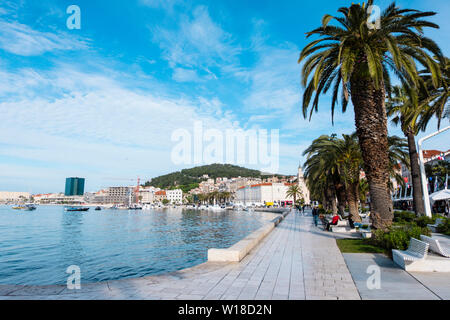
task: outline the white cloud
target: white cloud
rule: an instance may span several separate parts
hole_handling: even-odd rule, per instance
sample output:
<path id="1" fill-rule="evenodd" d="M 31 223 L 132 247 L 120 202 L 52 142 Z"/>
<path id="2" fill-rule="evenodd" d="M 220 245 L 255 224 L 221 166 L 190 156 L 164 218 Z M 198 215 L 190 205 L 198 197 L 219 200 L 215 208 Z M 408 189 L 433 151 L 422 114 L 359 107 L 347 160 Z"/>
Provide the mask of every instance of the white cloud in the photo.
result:
<path id="1" fill-rule="evenodd" d="M 173 72 L 172 78 L 176 81 L 181 82 L 186 82 L 199 81 L 200 79 L 195 70 L 182 68 L 175 68 Z"/>
<path id="2" fill-rule="evenodd" d="M 31 56 L 40 55 L 46 52 L 64 50 L 79 50 L 88 48 L 88 42 L 77 37 L 61 33 L 57 33 L 41 32 L 33 29 L 26 25 L 15 22 L 11 22 L 0 20 L 0 48 L 13 54 L 25 56 Z"/>
<path id="3" fill-rule="evenodd" d="M 2 116 L 2 125 L 0 129 L 0 144 L 7 144 L 0 149 L 0 155 L 20 159 L 26 164 L 18 166 L 2 163 L 10 169 L 1 172 L 4 179 L 13 175 L 21 177 L 32 169 L 41 179 L 45 179 L 45 171 L 40 173 L 39 165 L 55 166 L 55 175 L 61 168 L 61 173 L 88 174 L 92 177 L 121 175 L 127 177 L 145 173 L 149 177 L 174 170 L 170 157 L 172 145 L 171 135 L 174 130 L 182 128 L 192 132 L 194 122 L 198 120 L 202 121 L 205 129 L 212 128 L 223 130 L 236 127 L 233 116 L 230 112 L 223 112 L 221 102 L 216 98 L 183 98 L 164 96 L 162 92 L 155 94 L 127 88 L 122 79 L 120 83 L 114 77 L 115 71 L 106 72 L 109 76 L 92 73 L 85 73 L 66 67 L 50 71 L 20 70 L 15 75 L 4 71 L 2 75 L 9 79 L 8 86 L 2 86 L 0 92 L 7 90 L 13 99 L 0 102 L 0 112 Z M 40 95 L 42 85 L 48 92 L 59 93 L 51 96 Z M 30 168 L 23 170 L 23 166 Z M 21 85 L 15 88 L 14 84 Z"/>
<path id="4" fill-rule="evenodd" d="M 175 69 L 178 67 L 196 69 L 213 76 L 213 78 L 217 77 L 215 73 L 211 68 L 221 68 L 225 65 L 238 63 L 236 56 L 240 53 L 241 49 L 238 45 L 234 44 L 232 36 L 221 28 L 222 27 L 213 21 L 206 7 L 200 6 L 193 10 L 191 17 L 183 14 L 179 17 L 180 22 L 178 28 L 175 30 L 166 29 L 161 27 L 153 29 L 153 40 L 158 43 L 162 50 L 163 58 L 168 61 L 170 66 Z"/>

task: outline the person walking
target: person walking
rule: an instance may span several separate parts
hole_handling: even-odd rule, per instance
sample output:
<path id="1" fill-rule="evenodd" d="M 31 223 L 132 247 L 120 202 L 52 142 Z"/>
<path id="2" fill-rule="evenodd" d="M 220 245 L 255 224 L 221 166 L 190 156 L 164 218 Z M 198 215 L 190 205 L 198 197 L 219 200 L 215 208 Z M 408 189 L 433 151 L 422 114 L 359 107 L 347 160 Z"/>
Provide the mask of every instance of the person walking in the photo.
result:
<path id="1" fill-rule="evenodd" d="M 319 214 L 317 207 L 313 207 L 312 211 L 313 221 L 314 219 L 314 224 L 317 228 L 318 224 Z"/>

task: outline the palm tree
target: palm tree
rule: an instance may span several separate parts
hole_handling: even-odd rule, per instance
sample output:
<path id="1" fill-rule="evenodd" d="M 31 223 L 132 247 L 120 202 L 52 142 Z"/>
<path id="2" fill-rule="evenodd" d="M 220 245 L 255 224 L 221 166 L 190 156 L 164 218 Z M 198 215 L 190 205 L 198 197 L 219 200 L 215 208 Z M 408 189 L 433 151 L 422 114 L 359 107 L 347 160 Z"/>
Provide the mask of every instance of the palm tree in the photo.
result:
<path id="1" fill-rule="evenodd" d="M 350 135 L 343 134 L 343 138 L 339 139 L 334 136 L 323 135 L 313 141 L 303 154 L 308 156 L 305 165 L 305 177 L 307 177 L 308 185 L 314 197 L 323 199 L 322 203 L 326 206 L 330 201 L 332 204 L 337 196 L 339 204 L 339 211 L 343 211 L 344 202 L 348 202 L 349 213 L 353 221 L 357 222 L 361 221 L 359 214 L 359 205 L 361 190 L 361 172 L 363 169 L 363 164 L 361 152 L 356 134 Z M 391 135 L 388 139 L 388 170 L 390 177 L 396 178 L 399 182 L 403 180 L 395 173 L 395 166 L 400 162 L 408 164 L 407 152 L 406 149 L 407 145 L 404 139 Z M 365 195 L 361 198 L 365 201 Z M 336 210 L 333 206 L 331 210 Z"/>
<path id="2" fill-rule="evenodd" d="M 393 117 L 392 122 L 397 125 L 400 124 L 402 132 L 408 140 L 409 158 L 410 168 L 412 180 L 413 192 L 413 206 L 414 210 L 417 215 L 425 215 L 425 207 L 422 195 L 422 190 L 418 154 L 416 147 L 415 137 L 419 131 L 420 116 L 424 113 L 424 109 L 419 107 L 419 103 L 417 95 L 417 91 L 411 89 L 407 87 L 395 86 L 392 91 L 392 96 L 388 99 L 387 106 L 387 111 L 388 115 Z"/>
<path id="3" fill-rule="evenodd" d="M 308 158 L 305 164 L 307 167 L 306 173 L 313 174 L 313 182 L 321 175 L 329 179 L 329 185 L 332 185 L 334 192 L 332 196 L 338 198 L 339 206 L 339 210 L 342 214 L 345 200 L 348 203 L 349 211 L 353 221 L 357 222 L 361 221 L 358 211 L 360 174 L 362 167 L 362 159 L 357 139 L 355 134 L 351 135 L 343 135 L 343 139 L 339 139 L 334 136 L 322 136 L 315 140 L 308 149 L 306 149 L 304 154 L 308 154 Z M 316 167 L 315 164 L 321 164 Z"/>
<path id="4" fill-rule="evenodd" d="M 307 155 L 307 159 L 305 163 L 305 170 L 304 174 L 307 181 L 307 184 L 313 198 L 320 199 L 325 208 L 326 209 L 330 208 L 334 214 L 338 209 L 336 201 L 338 187 L 343 185 L 337 168 L 336 154 L 330 151 L 332 145 L 336 139 L 335 135 L 331 136 L 323 135 L 313 141 L 309 147 L 303 152 L 303 155 Z"/>
<path id="5" fill-rule="evenodd" d="M 445 58 L 445 64 L 440 64 L 442 79 L 440 86 L 436 87 L 433 85 L 432 74 L 426 69 L 420 72 L 423 83 L 420 93 L 422 94 L 420 103 L 422 108 L 424 106 L 424 111 L 419 122 L 420 129 L 424 131 L 431 117 L 436 116 L 438 123 L 438 129 L 439 129 L 442 118 L 450 118 L 450 107 L 448 104 L 448 100 L 450 95 L 450 91 L 448 87 L 450 83 L 450 59 Z"/>
<path id="6" fill-rule="evenodd" d="M 294 201 L 293 202 L 295 206 L 297 202 L 297 197 L 302 198 L 303 198 L 303 194 L 301 190 L 300 189 L 298 184 L 294 184 L 290 186 L 287 191 L 286 194 L 287 197 L 292 197 Z"/>
<path id="7" fill-rule="evenodd" d="M 363 163 L 361 153 L 356 135 L 347 135 L 343 134 L 343 139 L 338 140 L 335 147 L 335 152 L 337 155 L 337 160 L 339 172 L 344 182 L 349 210 L 349 214 L 354 222 L 361 222 L 361 218 L 359 215 L 359 195 L 360 175 Z"/>
<path id="8" fill-rule="evenodd" d="M 363 178 L 360 180 L 359 191 L 359 195 L 362 207 L 364 207 L 364 203 L 365 204 L 367 199 L 367 195 L 369 191 L 367 180 L 368 179 Z"/>
<path id="9" fill-rule="evenodd" d="M 403 163 L 408 167 L 410 166 L 407 140 L 394 135 L 388 137 L 389 153 L 388 151 L 389 163 L 389 174 L 391 178 L 396 179 L 397 183 L 404 184 L 402 175 L 397 173 L 396 168 L 399 163 Z"/>
<path id="10" fill-rule="evenodd" d="M 340 90 L 342 98 L 342 112 L 346 110 L 350 97 L 354 108 L 356 129 L 364 163 L 364 168 L 369 186 L 371 202 L 371 215 L 374 228 L 385 229 L 392 225 L 393 215 L 392 202 L 388 186 L 389 182 L 389 170 L 387 120 L 385 105 L 385 95 L 391 88 L 390 70 L 403 83 L 418 87 L 418 75 L 416 61 L 431 71 L 431 79 L 435 87 L 439 86 L 440 72 L 438 63 L 431 57 L 430 52 L 442 63 L 443 55 L 435 42 L 424 36 L 422 31 L 424 27 L 439 28 L 436 24 L 430 22 L 422 18 L 435 15 L 435 12 L 424 12 L 408 9 L 401 10 L 393 3 L 384 10 L 380 17 L 380 28 L 370 29 L 367 23 L 370 17 L 367 8 L 373 4 L 373 0 L 368 0 L 366 4 L 353 4 L 349 7 L 343 7 L 338 10 L 343 16 L 336 17 L 326 14 L 322 20 L 322 26 L 307 33 L 307 37 L 318 35 L 319 39 L 313 41 L 304 47 L 300 55 L 299 62 L 305 61 L 302 68 L 302 84 L 306 88 L 303 95 L 303 114 L 306 119 L 310 105 L 310 119 L 314 110 L 318 111 L 319 97 L 333 87 L 331 106 L 332 122 Z M 328 25 L 333 19 L 338 25 Z"/>
<path id="11" fill-rule="evenodd" d="M 445 58 L 446 65 L 440 65 L 442 76 L 441 86 L 434 88 L 432 81 L 432 76 L 428 70 L 424 70 L 420 72 L 420 85 L 419 90 L 405 86 L 395 86 L 392 90 L 392 96 L 388 97 L 387 108 L 388 116 L 393 116 L 392 122 L 397 125 L 400 124 L 402 131 L 408 140 L 408 144 L 410 161 L 413 190 L 413 203 L 414 209 L 417 215 L 425 215 L 425 206 L 423 201 L 420 171 L 416 146 L 415 137 L 420 130 L 425 131 L 429 121 L 433 115 L 437 117 L 439 130 L 441 119 L 446 116 L 445 111 L 449 95 L 448 85 L 450 82 L 450 60 Z"/>

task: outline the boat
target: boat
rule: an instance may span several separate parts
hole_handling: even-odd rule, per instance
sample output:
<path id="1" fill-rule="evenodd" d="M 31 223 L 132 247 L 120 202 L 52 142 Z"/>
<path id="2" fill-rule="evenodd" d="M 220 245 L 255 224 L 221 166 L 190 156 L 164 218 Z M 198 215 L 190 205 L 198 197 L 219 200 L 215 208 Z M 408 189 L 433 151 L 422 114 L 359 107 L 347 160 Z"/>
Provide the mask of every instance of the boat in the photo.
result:
<path id="1" fill-rule="evenodd" d="M 36 206 L 33 204 L 26 204 L 24 208 L 23 209 L 23 210 L 28 211 L 32 211 L 36 210 Z"/>
<path id="2" fill-rule="evenodd" d="M 101 209 L 100 205 L 99 207 L 98 205 L 95 209 L 96 211 L 100 211 Z"/>
<path id="3" fill-rule="evenodd" d="M 142 210 L 142 206 L 141 206 L 137 204 L 133 204 L 129 206 L 128 209 L 129 210 Z"/>
<path id="4" fill-rule="evenodd" d="M 71 212 L 78 211 L 82 211 L 84 212 L 89 210 L 89 208 L 87 207 L 67 207 L 66 206 L 65 211 Z"/>
<path id="5" fill-rule="evenodd" d="M 23 206 L 15 206 L 13 207 L 12 208 L 12 209 L 19 210 L 25 209 L 25 207 Z"/>

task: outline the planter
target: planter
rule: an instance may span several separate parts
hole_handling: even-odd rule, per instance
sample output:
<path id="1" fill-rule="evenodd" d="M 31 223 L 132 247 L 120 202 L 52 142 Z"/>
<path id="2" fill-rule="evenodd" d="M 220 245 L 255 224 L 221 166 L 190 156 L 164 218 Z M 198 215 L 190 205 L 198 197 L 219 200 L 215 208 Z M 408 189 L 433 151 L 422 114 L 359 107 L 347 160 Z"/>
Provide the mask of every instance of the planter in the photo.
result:
<path id="1" fill-rule="evenodd" d="M 372 236 L 372 232 L 370 230 L 364 229 L 359 229 L 359 233 L 360 233 L 362 238 L 371 238 Z"/>

